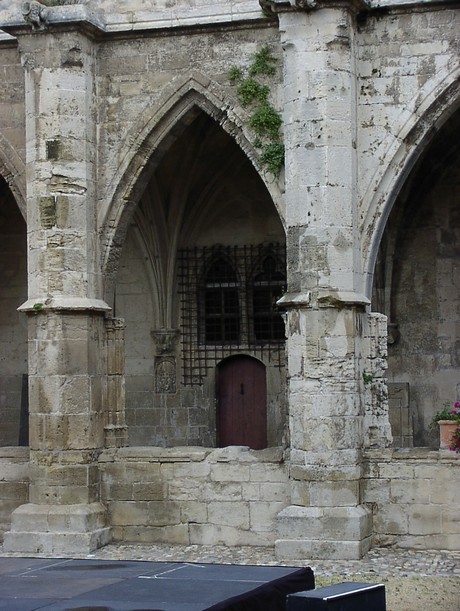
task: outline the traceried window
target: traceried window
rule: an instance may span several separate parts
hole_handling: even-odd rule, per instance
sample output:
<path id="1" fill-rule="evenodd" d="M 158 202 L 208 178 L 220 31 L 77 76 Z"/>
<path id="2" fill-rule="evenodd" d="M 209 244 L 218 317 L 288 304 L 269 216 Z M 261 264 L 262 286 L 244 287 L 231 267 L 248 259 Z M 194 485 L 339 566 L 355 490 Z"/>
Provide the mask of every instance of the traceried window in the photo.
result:
<path id="1" fill-rule="evenodd" d="M 204 338 L 206 343 L 219 343 L 238 342 L 240 331 L 240 315 L 238 281 L 235 271 L 230 263 L 224 257 L 218 257 L 211 265 L 205 277 L 204 294 Z"/>
<path id="2" fill-rule="evenodd" d="M 254 277 L 253 286 L 253 330 L 256 341 L 276 341 L 284 339 L 284 323 L 276 304 L 277 300 L 281 297 L 286 284 L 285 274 L 278 270 L 276 259 L 272 256 L 267 256 L 262 263 L 263 271 Z"/>
<path id="3" fill-rule="evenodd" d="M 178 270 L 181 317 L 181 333 L 183 372 L 183 381 L 185 385 L 201 384 L 209 368 L 214 366 L 225 357 L 238 353 L 247 353 L 282 367 L 284 363 L 284 347 L 285 333 L 283 319 L 276 303 L 284 291 L 286 278 L 285 271 L 286 257 L 284 244 L 273 243 L 256 245 L 196 247 L 181 249 L 178 254 Z"/>

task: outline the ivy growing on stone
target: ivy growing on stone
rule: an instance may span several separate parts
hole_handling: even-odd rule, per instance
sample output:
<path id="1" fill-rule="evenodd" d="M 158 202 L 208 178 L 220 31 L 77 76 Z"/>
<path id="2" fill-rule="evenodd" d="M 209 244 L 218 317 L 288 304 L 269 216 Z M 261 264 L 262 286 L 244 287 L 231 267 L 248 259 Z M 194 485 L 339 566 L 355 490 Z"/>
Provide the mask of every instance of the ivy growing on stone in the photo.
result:
<path id="1" fill-rule="evenodd" d="M 41 4 L 42 4 L 48 7 L 62 6 L 67 5 L 76 4 L 80 4 L 82 0 L 40 0 Z"/>
<path id="2" fill-rule="evenodd" d="M 269 171 L 278 176 L 284 163 L 284 147 L 281 136 L 282 119 L 279 112 L 274 108 L 269 99 L 270 93 L 269 85 L 260 80 L 264 78 L 273 76 L 276 71 L 276 58 L 272 57 L 269 47 L 265 46 L 254 55 L 253 61 L 245 75 L 241 69 L 235 66 L 230 69 L 229 78 L 232 83 L 237 86 L 236 92 L 241 105 L 251 110 L 248 123 L 255 134 L 254 146 L 260 150 L 260 161 Z"/>

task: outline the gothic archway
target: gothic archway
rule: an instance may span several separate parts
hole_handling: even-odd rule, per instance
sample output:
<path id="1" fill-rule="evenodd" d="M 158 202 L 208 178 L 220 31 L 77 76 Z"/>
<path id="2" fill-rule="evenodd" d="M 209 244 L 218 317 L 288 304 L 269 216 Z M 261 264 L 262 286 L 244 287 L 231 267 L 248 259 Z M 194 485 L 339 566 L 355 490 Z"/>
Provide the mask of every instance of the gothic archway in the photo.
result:
<path id="1" fill-rule="evenodd" d="M 99 222 L 102 226 L 103 263 L 105 284 L 105 298 L 108 304 L 112 302 L 113 281 L 117 273 L 119 257 L 133 213 L 150 179 L 164 155 L 196 117 L 204 114 L 218 123 L 222 131 L 229 135 L 252 166 L 271 197 L 282 223 L 284 223 L 284 200 L 280 186 L 273 176 L 262 171 L 258 161 L 258 154 L 247 135 L 242 123 L 238 118 L 236 108 L 232 109 L 231 119 L 228 110 L 228 92 L 219 84 L 200 74 L 193 74 L 185 78 L 177 79 L 165 88 L 160 100 L 155 108 L 146 110 L 133 127 L 128 135 L 120 164 L 101 201 Z"/>
<path id="2" fill-rule="evenodd" d="M 127 419 L 132 445 L 216 445 L 216 427 L 214 403 L 215 372 L 218 361 L 236 352 L 249 351 L 250 356 L 260 358 L 266 366 L 269 414 L 268 441 L 270 445 L 280 445 L 285 420 L 284 385 L 284 336 L 279 333 L 280 325 L 273 322 L 270 310 L 281 288 L 285 270 L 285 237 L 283 225 L 264 182 L 241 147 L 208 113 L 193 106 L 182 118 L 182 126 L 154 162 L 137 206 L 133 212 L 121 255 L 118 277 L 115 284 L 114 313 L 126 320 L 126 357 Z M 210 255 L 216 249 L 232 260 L 235 270 L 234 290 L 242 292 L 238 337 L 201 333 L 200 328 L 202 300 L 200 283 Z M 246 283 L 252 286 L 253 274 L 258 274 L 258 321 L 265 326 L 256 338 L 248 319 L 252 292 L 247 290 Z M 268 336 L 274 328 L 276 337 Z"/>
<path id="3" fill-rule="evenodd" d="M 460 195 L 460 110 L 456 110 L 437 131 L 413 168 L 395 202 L 381 241 L 374 279 L 373 310 L 386 313 L 389 320 L 389 334 L 388 377 L 390 397 L 390 416 L 395 444 L 399 446 L 437 446 L 437 440 L 429 427 L 433 414 L 446 403 L 451 404 L 460 397 L 460 214 L 458 206 Z"/>
<path id="4" fill-rule="evenodd" d="M 18 313 L 17 308 L 27 300 L 27 239 L 25 222 L 11 191 L 4 179 L 0 177 L 0 415 L 1 419 L 0 436 L 0 446 L 28 445 L 27 402 L 27 321 L 23 314 Z"/>

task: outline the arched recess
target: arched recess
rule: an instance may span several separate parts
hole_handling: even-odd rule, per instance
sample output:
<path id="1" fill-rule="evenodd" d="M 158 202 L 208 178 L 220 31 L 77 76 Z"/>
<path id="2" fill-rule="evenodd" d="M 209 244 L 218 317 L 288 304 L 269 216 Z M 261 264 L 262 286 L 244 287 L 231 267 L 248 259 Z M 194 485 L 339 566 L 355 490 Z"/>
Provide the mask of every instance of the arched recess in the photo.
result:
<path id="1" fill-rule="evenodd" d="M 114 175 L 115 182 L 109 188 L 104 198 L 106 209 L 102 203 L 103 218 L 100 222 L 103 228 L 102 233 L 103 261 L 105 284 L 105 299 L 111 304 L 114 277 L 117 272 L 118 260 L 127 230 L 134 210 L 151 177 L 155 171 L 164 154 L 195 118 L 202 113 L 206 114 L 220 125 L 224 131 L 232 137 L 251 163 L 268 191 L 282 221 L 284 223 L 284 200 L 278 180 L 272 175 L 261 168 L 258 161 L 258 155 L 237 112 L 237 103 L 232 110 L 228 103 L 229 94 L 225 88 L 201 74 L 195 73 L 188 77 L 175 79 L 164 91 L 159 102 L 153 110 L 149 109 L 140 117 L 126 138 L 125 153 Z"/>
<path id="2" fill-rule="evenodd" d="M 372 309 L 387 314 L 389 324 L 388 371 L 390 414 L 394 443 L 398 446 L 437 446 L 437 434 L 430 427 L 433 414 L 445 404 L 451 404 L 460 397 L 460 215 L 458 204 L 460 197 L 460 87 L 458 80 L 445 90 L 442 98 L 432 105 L 420 124 L 416 124 L 406 139 L 407 148 L 411 149 L 387 205 L 378 231 L 379 247 L 373 255 L 376 260 L 373 282 Z"/>
<path id="3" fill-rule="evenodd" d="M 0 177 L 0 423 L 0 446 L 27 445 L 27 377 L 28 367 L 27 338 L 27 321 L 23 314 L 18 313 L 17 308 L 27 300 L 27 235 L 25 222 L 12 191 L 4 178 Z"/>
<path id="4" fill-rule="evenodd" d="M 381 240 L 390 213 L 412 170 L 420 158 L 429 148 L 438 131 L 460 107 L 460 69 L 455 69 L 441 84 L 431 87 L 417 110 L 408 114 L 398 135 L 387 137 L 393 139 L 391 144 L 382 144 L 382 148 L 387 151 L 374 157 L 383 159 L 379 166 L 385 169 L 377 183 L 370 184 L 367 192 L 363 198 L 363 222 L 360 228 L 362 239 L 361 248 L 365 281 L 364 291 L 367 297 L 371 297 L 374 271 Z"/>
<path id="5" fill-rule="evenodd" d="M 22 160 L 6 138 L 0 133 L 0 175 L 7 184 L 12 195 L 24 219 L 27 218 L 25 175 L 25 166 Z"/>
<path id="6" fill-rule="evenodd" d="M 132 190 L 137 196 L 131 203 L 130 217 L 124 209 L 126 228 L 113 236 L 119 241 L 126 234 L 123 244 L 119 244 L 120 253 L 119 274 L 114 279 L 114 314 L 126 319 L 126 410 L 131 445 L 216 445 L 215 380 L 216 365 L 224 358 L 244 352 L 262 361 L 267 370 L 269 445 L 280 445 L 286 413 L 284 383 L 284 337 L 254 337 L 249 291 L 258 262 L 274 260 L 280 269 L 285 270 L 285 233 L 283 224 L 266 185 L 245 152 L 217 119 L 190 99 L 178 122 L 173 123 L 172 130 L 151 153 Z M 235 290 L 239 292 L 239 338 L 203 334 L 200 327 L 203 294 L 199 284 L 213 255 L 224 257 L 235 269 Z M 272 280 L 276 283 L 271 295 L 281 286 L 278 273 L 268 273 L 262 266 L 259 275 L 265 271 L 267 278 L 258 278 L 260 286 Z M 221 280 L 213 276 L 209 284 L 218 284 Z M 269 319 L 270 311 L 259 313 Z"/>

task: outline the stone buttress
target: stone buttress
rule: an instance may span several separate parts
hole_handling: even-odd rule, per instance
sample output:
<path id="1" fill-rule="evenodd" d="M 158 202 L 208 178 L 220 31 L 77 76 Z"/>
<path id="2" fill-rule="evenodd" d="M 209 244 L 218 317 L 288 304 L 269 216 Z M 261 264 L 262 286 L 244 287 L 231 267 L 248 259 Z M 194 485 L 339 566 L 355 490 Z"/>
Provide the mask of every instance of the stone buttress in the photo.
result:
<path id="1" fill-rule="evenodd" d="M 5 534 L 4 549 L 8 551 L 59 553 L 67 552 L 87 552 L 108 542 L 110 538 L 105 509 L 100 502 L 97 458 L 104 443 L 104 424 L 105 359 L 99 347 L 105 343 L 104 316 L 109 309 L 101 298 L 101 280 L 96 225 L 96 144 L 95 49 L 88 24 L 48 24 L 40 22 L 37 27 L 24 26 L 10 27 L 9 32 L 17 37 L 25 78 L 28 251 L 28 300 L 20 309 L 28 315 L 29 332 L 30 476 L 29 503 L 18 507 L 13 514 L 11 530 Z"/>

